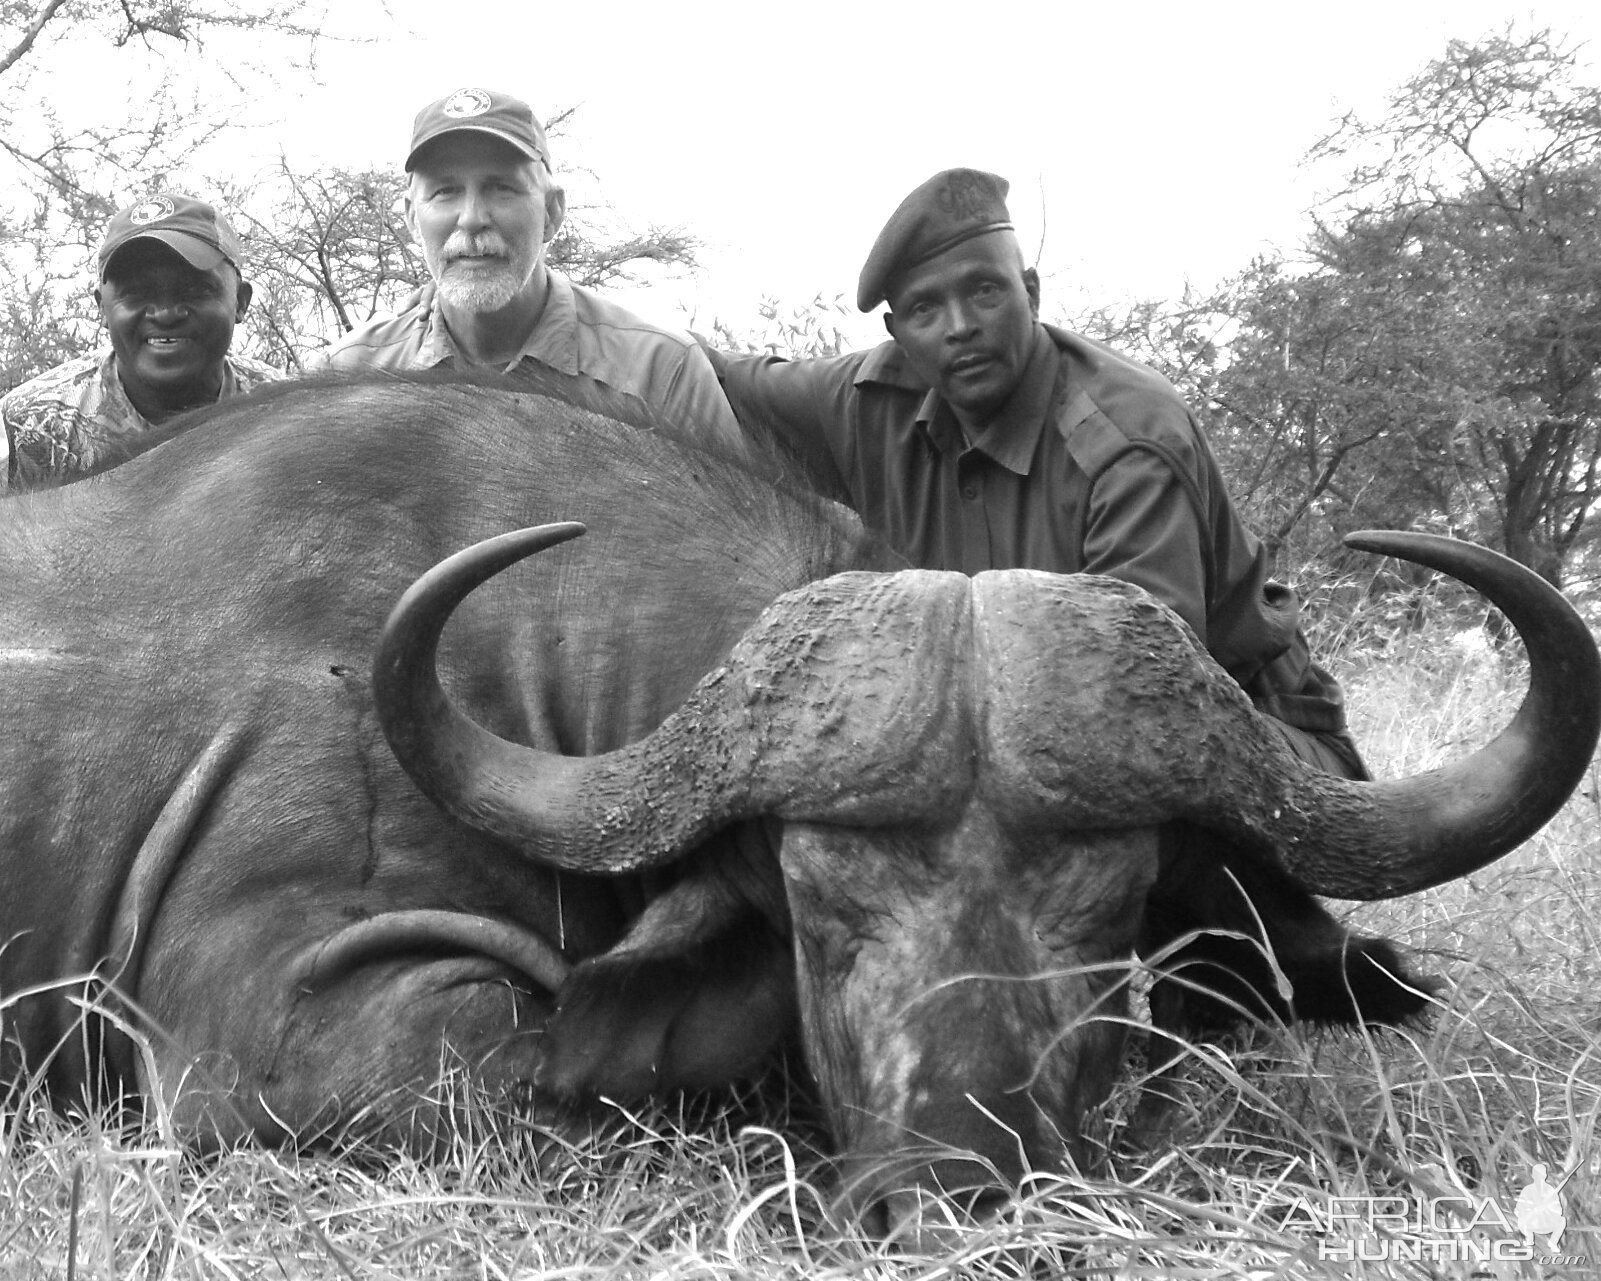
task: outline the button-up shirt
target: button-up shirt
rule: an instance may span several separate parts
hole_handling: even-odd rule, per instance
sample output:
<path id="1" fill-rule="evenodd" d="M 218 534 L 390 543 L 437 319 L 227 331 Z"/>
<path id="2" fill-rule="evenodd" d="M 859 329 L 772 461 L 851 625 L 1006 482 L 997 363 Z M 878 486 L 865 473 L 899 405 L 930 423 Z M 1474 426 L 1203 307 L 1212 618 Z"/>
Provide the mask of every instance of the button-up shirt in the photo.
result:
<path id="1" fill-rule="evenodd" d="M 682 430 L 688 437 L 739 457 L 747 454 L 744 438 L 705 355 L 689 336 L 652 325 L 610 300 L 553 272 L 545 306 L 532 332 L 504 372 L 514 372 L 523 361 L 538 362 L 570 375 L 582 375 L 643 401 L 659 419 Z M 395 316 L 377 319 L 353 331 L 329 349 L 319 367 L 337 370 L 377 369 L 395 371 L 430 369 L 444 364 L 467 367 L 450 333 L 433 282 L 417 290 Z"/>
<path id="2" fill-rule="evenodd" d="M 1159 374 L 1081 336 L 1041 324 L 1022 379 L 1010 400 L 976 439 L 967 440 L 953 412 L 915 371 L 896 343 L 831 359 L 790 362 L 775 357 L 715 356 L 727 394 L 742 422 L 766 424 L 809 464 L 822 486 L 839 492 L 915 566 L 967 572 L 1020 567 L 1056 572 L 1105 574 L 1143 587 L 1176 611 L 1262 709 L 1306 730 L 1339 731 L 1345 722 L 1338 685 L 1312 664 L 1297 625 L 1298 603 L 1289 588 L 1268 581 L 1268 556 L 1237 515 L 1206 439 L 1177 392 Z"/>

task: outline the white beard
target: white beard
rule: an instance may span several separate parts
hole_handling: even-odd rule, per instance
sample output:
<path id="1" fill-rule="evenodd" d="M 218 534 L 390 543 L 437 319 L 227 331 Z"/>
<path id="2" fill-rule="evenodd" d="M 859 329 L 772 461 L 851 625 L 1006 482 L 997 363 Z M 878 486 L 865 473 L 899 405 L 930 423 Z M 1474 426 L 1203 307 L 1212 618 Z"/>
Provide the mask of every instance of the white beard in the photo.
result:
<path id="1" fill-rule="evenodd" d="M 465 278 L 463 272 L 447 273 L 437 281 L 438 294 L 447 305 L 457 311 L 479 313 L 498 311 L 510 304 L 526 282 L 506 265 L 487 273 L 481 269 L 475 269 L 472 278 Z"/>
<path id="2" fill-rule="evenodd" d="M 511 254 L 505 240 L 494 232 L 485 232 L 474 238 L 458 231 L 448 238 L 436 258 L 424 249 L 425 264 L 436 281 L 439 297 L 454 310 L 477 313 L 498 311 L 508 306 L 529 283 L 542 256 L 542 245 L 530 254 Z M 503 256 L 492 266 L 454 267 L 454 261 L 464 256 L 477 256 L 486 254 Z"/>

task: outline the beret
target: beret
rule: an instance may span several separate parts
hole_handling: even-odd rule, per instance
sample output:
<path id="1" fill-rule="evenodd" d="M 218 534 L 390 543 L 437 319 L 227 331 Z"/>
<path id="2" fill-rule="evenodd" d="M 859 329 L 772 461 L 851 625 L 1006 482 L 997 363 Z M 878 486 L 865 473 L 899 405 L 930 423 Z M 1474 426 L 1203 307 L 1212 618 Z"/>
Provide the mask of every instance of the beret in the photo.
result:
<path id="1" fill-rule="evenodd" d="M 975 236 L 1013 228 L 1004 200 L 1010 185 L 1000 176 L 968 168 L 945 169 L 916 188 L 902 201 L 878 235 L 859 277 L 857 301 L 860 311 L 867 312 L 886 299 L 894 277 Z"/>

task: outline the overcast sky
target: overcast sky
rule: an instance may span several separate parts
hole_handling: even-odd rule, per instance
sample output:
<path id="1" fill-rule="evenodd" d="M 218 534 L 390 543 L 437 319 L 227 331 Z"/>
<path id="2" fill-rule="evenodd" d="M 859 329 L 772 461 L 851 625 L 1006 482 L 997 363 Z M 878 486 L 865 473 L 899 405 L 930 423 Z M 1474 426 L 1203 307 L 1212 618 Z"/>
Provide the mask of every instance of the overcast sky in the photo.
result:
<path id="1" fill-rule="evenodd" d="M 541 115 L 576 106 L 571 133 L 556 145 L 556 165 L 588 165 L 615 206 L 637 221 L 680 225 L 706 242 L 700 276 L 631 301 L 670 324 L 751 319 L 763 293 L 791 301 L 853 293 L 861 261 L 882 223 L 907 191 L 940 168 L 963 164 L 994 170 L 1012 182 L 1011 208 L 1027 252 L 1038 254 L 1048 293 L 1069 306 L 1178 295 L 1187 280 L 1206 287 L 1270 248 L 1293 249 L 1320 183 L 1298 160 L 1343 111 L 1378 115 L 1387 96 L 1456 39 L 1542 25 L 1570 38 L 1593 68 L 1601 59 L 1601 0 L 1350 0 L 1324 5 L 1255 2 L 1082 4 L 1067 0 L 890 3 L 805 0 L 782 6 L 736 1 L 453 6 L 417 0 L 367 0 L 390 18 L 364 24 L 371 42 L 323 49 L 321 86 L 289 84 L 271 107 L 280 121 L 254 133 L 263 157 L 282 147 L 291 163 L 401 164 L 413 114 L 424 102 L 471 83 L 522 95 Z"/>

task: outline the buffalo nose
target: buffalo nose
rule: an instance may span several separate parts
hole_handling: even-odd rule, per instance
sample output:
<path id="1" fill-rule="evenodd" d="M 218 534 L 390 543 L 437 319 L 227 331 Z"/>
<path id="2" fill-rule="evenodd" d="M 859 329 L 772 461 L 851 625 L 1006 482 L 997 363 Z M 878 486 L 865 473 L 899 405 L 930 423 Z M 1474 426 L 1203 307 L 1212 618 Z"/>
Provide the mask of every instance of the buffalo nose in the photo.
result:
<path id="1" fill-rule="evenodd" d="M 1011 1204 L 1011 1193 L 991 1181 L 962 1187 L 953 1183 L 954 1178 L 978 1179 L 986 1176 L 985 1166 L 969 1161 L 964 1169 L 955 1168 L 957 1163 L 941 1163 L 952 1167 L 934 1172 L 939 1186 L 914 1185 L 884 1194 L 873 1207 L 872 1221 L 864 1220 L 864 1224 L 877 1232 L 887 1244 L 908 1252 L 946 1254 L 961 1246 L 973 1229 L 996 1217 Z"/>
<path id="2" fill-rule="evenodd" d="M 906 1152 L 859 1167 L 841 1188 L 839 1208 L 856 1220 L 863 1232 L 905 1250 L 945 1250 L 975 1226 L 989 1220 L 1012 1203 L 1011 1187 L 998 1173 L 993 1163 L 977 1154 L 948 1150 L 936 1156 L 924 1151 L 919 1160 Z"/>

